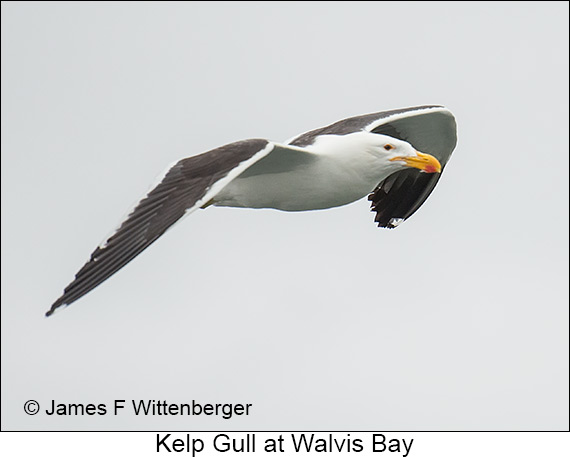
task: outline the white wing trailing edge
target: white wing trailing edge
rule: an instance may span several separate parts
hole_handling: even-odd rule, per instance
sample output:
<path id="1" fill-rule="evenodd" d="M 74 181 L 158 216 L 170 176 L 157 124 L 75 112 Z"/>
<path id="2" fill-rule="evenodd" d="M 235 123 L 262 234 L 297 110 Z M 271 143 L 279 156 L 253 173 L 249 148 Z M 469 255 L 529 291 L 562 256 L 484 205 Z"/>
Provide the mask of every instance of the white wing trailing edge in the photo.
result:
<path id="1" fill-rule="evenodd" d="M 174 224 L 185 215 L 191 213 L 205 204 L 230 181 L 241 172 L 268 154 L 273 148 L 272 143 L 261 139 L 252 139 L 229 144 L 202 154 L 178 161 L 168 170 L 160 182 L 141 200 L 113 234 L 92 253 L 89 260 L 76 275 L 74 280 L 65 288 L 63 295 L 54 302 L 46 316 L 50 316 L 58 307 L 70 304 L 96 287 L 120 269 L 149 246 Z"/>

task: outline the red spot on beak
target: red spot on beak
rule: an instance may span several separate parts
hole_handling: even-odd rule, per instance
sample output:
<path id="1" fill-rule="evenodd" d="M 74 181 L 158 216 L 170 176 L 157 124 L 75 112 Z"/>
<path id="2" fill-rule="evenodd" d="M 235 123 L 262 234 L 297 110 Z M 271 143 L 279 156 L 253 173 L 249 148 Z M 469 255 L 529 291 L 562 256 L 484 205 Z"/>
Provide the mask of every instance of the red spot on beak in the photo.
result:
<path id="1" fill-rule="evenodd" d="M 435 167 L 431 165 L 426 166 L 426 167 L 424 171 L 427 173 L 435 173 L 437 171 Z"/>

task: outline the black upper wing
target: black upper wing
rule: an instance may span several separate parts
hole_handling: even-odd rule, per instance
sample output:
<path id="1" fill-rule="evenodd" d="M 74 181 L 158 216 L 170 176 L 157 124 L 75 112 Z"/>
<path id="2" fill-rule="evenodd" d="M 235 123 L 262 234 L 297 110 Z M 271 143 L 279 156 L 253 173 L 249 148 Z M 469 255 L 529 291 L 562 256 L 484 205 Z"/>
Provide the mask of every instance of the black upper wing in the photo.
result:
<path id="1" fill-rule="evenodd" d="M 344 135 L 363 130 L 371 124 L 384 119 L 388 119 L 394 116 L 406 113 L 412 114 L 415 111 L 419 111 L 432 108 L 442 108 L 438 105 L 427 105 L 386 111 L 357 116 L 341 120 L 327 126 L 310 131 L 297 136 L 290 140 L 287 144 L 300 147 L 304 147 L 313 143 L 318 136 L 330 134 L 335 135 Z"/>
<path id="2" fill-rule="evenodd" d="M 72 282 L 66 287 L 62 296 L 54 302 L 46 316 L 50 316 L 59 306 L 71 304 L 107 279 L 149 246 L 190 209 L 196 206 L 205 196 L 212 185 L 225 177 L 242 162 L 254 156 L 268 145 L 267 140 L 253 139 L 229 144 L 202 154 L 181 160 L 171 167 L 159 184 L 152 189 L 138 204 L 112 236 L 92 253 L 90 259 L 79 271 Z"/>

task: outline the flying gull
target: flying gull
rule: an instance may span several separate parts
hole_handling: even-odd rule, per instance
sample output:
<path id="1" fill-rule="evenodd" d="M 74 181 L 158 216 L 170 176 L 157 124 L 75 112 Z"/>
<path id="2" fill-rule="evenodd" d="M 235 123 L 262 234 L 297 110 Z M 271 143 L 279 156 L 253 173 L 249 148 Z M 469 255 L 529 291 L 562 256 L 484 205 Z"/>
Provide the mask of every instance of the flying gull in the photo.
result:
<path id="1" fill-rule="evenodd" d="M 103 282 L 144 250 L 180 219 L 200 208 L 219 206 L 278 209 L 285 211 L 307 211 L 342 206 L 368 196 L 379 227 L 394 228 L 408 218 L 423 204 L 434 188 L 456 144 L 456 124 L 453 115 L 444 106 L 426 105 L 356 116 L 299 135 L 281 144 L 263 139 L 251 139 L 235 142 L 176 162 L 157 180 L 157 184 L 143 197 L 111 236 L 98 246 L 64 291 L 47 312 L 48 317 L 61 306 L 71 304 Z"/>

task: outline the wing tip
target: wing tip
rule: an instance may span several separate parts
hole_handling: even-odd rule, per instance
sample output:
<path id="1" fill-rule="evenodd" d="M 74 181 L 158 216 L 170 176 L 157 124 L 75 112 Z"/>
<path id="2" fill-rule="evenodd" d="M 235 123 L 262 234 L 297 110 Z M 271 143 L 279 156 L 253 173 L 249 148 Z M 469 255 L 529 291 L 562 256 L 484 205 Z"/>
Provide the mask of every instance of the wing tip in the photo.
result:
<path id="1" fill-rule="evenodd" d="M 394 222 L 390 221 L 388 222 L 375 220 L 376 223 L 378 228 L 388 229 L 391 230 L 396 228 L 402 224 L 405 220 L 406 219 L 402 219 L 402 220 L 398 222 Z"/>
<path id="2" fill-rule="evenodd" d="M 59 310 L 61 306 L 68 306 L 68 303 L 65 303 L 62 296 L 52 304 L 49 310 L 45 313 L 45 317 L 49 317 Z"/>

